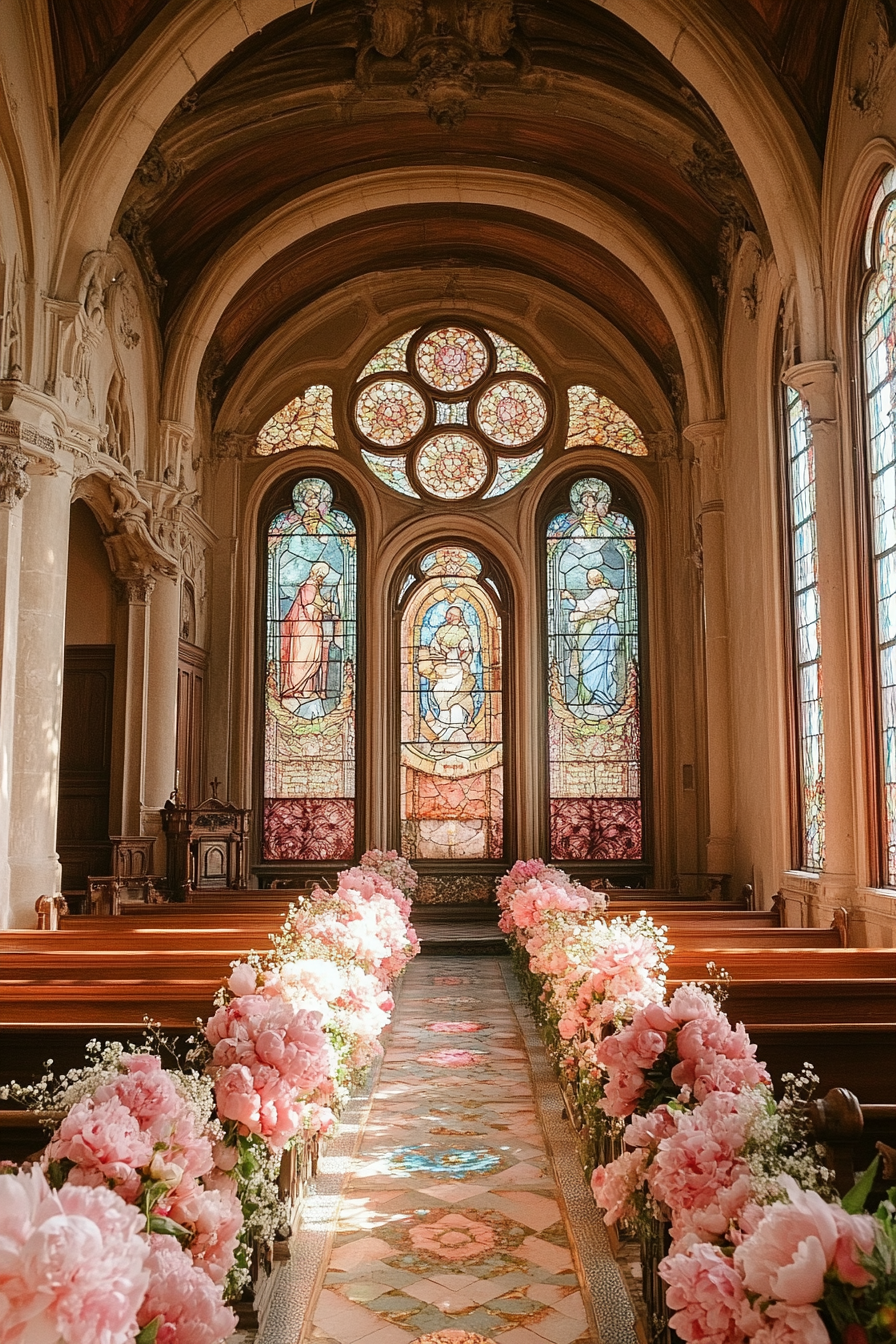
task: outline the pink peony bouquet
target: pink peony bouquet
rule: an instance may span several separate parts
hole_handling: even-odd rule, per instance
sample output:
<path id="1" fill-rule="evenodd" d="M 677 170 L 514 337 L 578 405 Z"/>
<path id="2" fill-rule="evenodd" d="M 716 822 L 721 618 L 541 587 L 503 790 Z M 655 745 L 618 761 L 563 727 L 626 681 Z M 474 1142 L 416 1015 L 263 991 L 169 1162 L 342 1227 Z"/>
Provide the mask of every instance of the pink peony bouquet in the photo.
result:
<path id="1" fill-rule="evenodd" d="M 606 1071 L 605 1094 L 600 1106 L 609 1116 L 628 1116 L 636 1110 L 644 1112 L 672 1097 L 683 1103 L 703 1101 L 713 1090 L 735 1092 L 771 1082 L 763 1064 L 756 1061 L 756 1049 L 740 1023 L 734 1029 L 709 992 L 694 985 L 685 985 L 676 990 L 667 1006 L 656 1002 L 638 1010 L 629 1024 L 601 1041 L 596 1060 Z"/>
<path id="2" fill-rule="evenodd" d="M 148 1238 L 148 1259 L 149 1285 L 137 1317 L 141 1329 L 157 1325 L 154 1344 L 220 1344 L 236 1329 L 237 1317 L 224 1303 L 210 1278 L 196 1266 L 174 1237 L 154 1234 Z"/>
<path id="3" fill-rule="evenodd" d="M 332 1049 L 321 1028 L 321 1013 L 293 1006 L 281 999 L 250 993 L 235 997 L 226 1006 L 219 1008 L 206 1025 L 206 1037 L 211 1045 L 217 1109 L 222 1120 L 234 1121 L 240 1133 L 260 1135 L 273 1148 L 281 1148 L 302 1129 L 302 1103 L 331 1078 L 335 1064 Z"/>
<path id="4" fill-rule="evenodd" d="M 95 1188 L 67 1184 L 53 1192 L 38 1166 L 29 1171 L 0 1175 L 0 1341 L 4 1344 L 58 1344 L 132 1344 L 139 1327 L 137 1318 L 150 1283 L 149 1242 L 141 1233 L 145 1222 L 140 1212 L 101 1184 Z"/>
<path id="5" fill-rule="evenodd" d="M 196 1124 L 194 1114 L 156 1055 L 121 1055 L 124 1072 L 75 1103 L 46 1147 L 46 1163 L 63 1163 L 65 1177 L 70 1183 L 93 1186 L 110 1185 L 125 1201 L 136 1202 L 148 1185 L 176 1187 L 184 1177 L 200 1177 L 211 1170 L 213 1163 L 210 1139 Z"/>
<path id="6" fill-rule="evenodd" d="M 499 921 L 502 932 L 517 933 L 525 940 L 525 932 L 540 923 L 546 913 L 552 911 L 571 911 L 582 912 L 590 909 L 590 903 L 583 890 L 573 890 L 549 880 L 543 871 L 540 877 L 532 877 L 514 890 Z"/>
<path id="7" fill-rule="evenodd" d="M 418 875 L 410 864 L 394 850 L 383 851 L 378 849 L 372 849 L 365 852 L 360 858 L 360 867 L 377 873 L 407 897 L 411 899 L 418 886 Z"/>
<path id="8" fill-rule="evenodd" d="M 873 1280 L 867 1263 L 880 1235 L 874 1217 L 849 1212 L 815 1192 L 803 1190 L 786 1174 L 780 1181 L 787 1198 L 762 1207 L 750 1205 L 742 1211 L 732 1247 L 695 1242 L 674 1251 L 660 1263 L 660 1273 L 667 1285 L 667 1304 L 673 1312 L 670 1323 L 684 1342 L 713 1340 L 721 1344 L 742 1344 L 749 1339 L 764 1344 L 830 1344 L 831 1337 L 825 1321 L 825 1300 L 845 1287 L 850 1298 L 856 1298 Z"/>

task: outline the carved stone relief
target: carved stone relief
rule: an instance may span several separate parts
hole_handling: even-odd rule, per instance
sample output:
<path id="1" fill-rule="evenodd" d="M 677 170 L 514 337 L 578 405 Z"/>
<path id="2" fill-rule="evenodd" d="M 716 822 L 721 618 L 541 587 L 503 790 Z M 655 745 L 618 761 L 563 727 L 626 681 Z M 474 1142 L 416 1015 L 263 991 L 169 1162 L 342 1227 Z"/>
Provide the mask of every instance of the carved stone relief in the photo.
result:
<path id="1" fill-rule="evenodd" d="M 480 79 L 483 63 L 489 58 L 504 57 L 514 48 L 526 64 L 526 56 L 517 33 L 513 0 L 374 0 L 370 18 L 370 38 L 359 52 L 355 76 L 360 87 L 369 88 L 372 78 L 371 64 L 375 56 L 390 60 L 401 59 L 409 65 L 412 76 L 409 93 L 422 101 L 433 121 L 447 129 L 458 125 L 465 119 L 468 103 L 481 94 Z"/>
<path id="2" fill-rule="evenodd" d="M 883 115 L 884 91 L 896 69 L 896 0 L 875 0 L 874 6 L 876 33 L 866 46 L 864 71 L 847 90 L 847 100 L 850 107 L 861 116 L 874 118 L 874 128 L 879 129 Z"/>
<path id="3" fill-rule="evenodd" d="M 30 489 L 30 480 L 25 469 L 28 459 L 24 456 L 4 447 L 0 447 L 0 504 L 11 509 L 24 498 Z"/>

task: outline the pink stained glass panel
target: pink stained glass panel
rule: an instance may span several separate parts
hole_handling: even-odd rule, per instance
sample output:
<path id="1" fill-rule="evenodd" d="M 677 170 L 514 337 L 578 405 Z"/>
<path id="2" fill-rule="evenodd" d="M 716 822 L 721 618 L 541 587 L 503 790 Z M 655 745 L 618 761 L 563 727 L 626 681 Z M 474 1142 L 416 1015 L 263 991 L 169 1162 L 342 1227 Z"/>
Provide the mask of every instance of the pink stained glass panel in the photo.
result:
<path id="1" fill-rule="evenodd" d="M 468 434 L 456 433 L 439 433 L 425 441 L 416 452 L 416 469 L 419 481 L 430 494 L 440 499 L 453 500 L 469 497 L 481 489 L 489 478 L 489 460 L 483 448 Z"/>
<path id="2" fill-rule="evenodd" d="M 503 379 L 486 390 L 476 408 L 476 418 L 479 428 L 493 441 L 508 447 L 523 447 L 541 434 L 547 424 L 547 405 L 544 395 L 532 384 L 519 379 Z"/>
<path id="3" fill-rule="evenodd" d="M 399 379 L 382 378 L 370 383 L 359 395 L 355 409 L 355 419 L 358 429 L 369 440 L 383 447 L 397 447 L 407 444 L 424 426 L 426 415 L 426 407 L 423 399 L 413 386 Z"/>
<path id="4" fill-rule="evenodd" d="M 416 352 L 415 360 L 418 373 L 426 384 L 439 392 L 454 393 L 470 389 L 486 374 L 489 364 L 489 353 L 484 343 L 475 333 L 458 327 L 448 326 L 430 334 L 422 340 Z"/>
<path id="5" fill-rule="evenodd" d="M 354 801 L 349 799 L 294 798 L 290 799 L 266 799 L 264 813 L 264 850 L 266 858 L 299 861 L 341 861 L 353 859 L 354 851 Z"/>
<path id="6" fill-rule="evenodd" d="M 641 799 L 609 798 L 579 798 L 563 799 L 553 798 L 551 802 L 551 854 L 554 859 L 615 861 L 640 858 L 642 853 Z"/>

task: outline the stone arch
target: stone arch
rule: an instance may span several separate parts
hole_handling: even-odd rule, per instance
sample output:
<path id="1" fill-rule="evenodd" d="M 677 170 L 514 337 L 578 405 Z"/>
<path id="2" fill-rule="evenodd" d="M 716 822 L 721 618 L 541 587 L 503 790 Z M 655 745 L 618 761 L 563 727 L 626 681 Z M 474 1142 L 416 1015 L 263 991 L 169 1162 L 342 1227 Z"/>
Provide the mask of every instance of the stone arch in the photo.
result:
<path id="1" fill-rule="evenodd" d="M 274 212 L 229 247 L 225 247 L 205 270 L 181 311 L 173 319 L 163 383 L 162 416 L 183 424 L 192 424 L 195 393 L 202 357 L 228 302 L 272 254 L 333 219 L 348 218 L 366 211 L 416 201 L 468 201 L 514 208 L 564 225 L 611 251 L 652 290 L 674 334 L 683 366 L 691 419 L 718 415 L 721 405 L 712 319 L 677 260 L 634 213 L 592 192 L 544 181 L 535 175 L 468 169 L 429 169 L 395 169 L 362 175 L 350 181 L 327 186 Z"/>
<path id="2" fill-rule="evenodd" d="M 820 179 L 818 159 L 793 109 L 780 103 L 780 86 L 733 27 L 720 1 L 708 12 L 695 13 L 688 0 L 595 0 L 640 33 L 686 77 L 719 119 L 744 166 L 765 216 L 783 272 L 791 273 L 806 311 L 802 317 L 808 345 L 814 348 L 823 335 L 818 297 L 820 273 L 818 206 Z M 63 235 L 60 239 L 54 288 L 62 295 L 72 290 L 81 256 L 104 243 L 129 180 L 156 131 L 180 99 L 232 49 L 268 23 L 295 8 L 295 0 L 216 0 L 201 12 L 174 3 L 115 66 L 74 124 L 63 149 Z M 104 165 L 98 181 L 95 165 Z"/>

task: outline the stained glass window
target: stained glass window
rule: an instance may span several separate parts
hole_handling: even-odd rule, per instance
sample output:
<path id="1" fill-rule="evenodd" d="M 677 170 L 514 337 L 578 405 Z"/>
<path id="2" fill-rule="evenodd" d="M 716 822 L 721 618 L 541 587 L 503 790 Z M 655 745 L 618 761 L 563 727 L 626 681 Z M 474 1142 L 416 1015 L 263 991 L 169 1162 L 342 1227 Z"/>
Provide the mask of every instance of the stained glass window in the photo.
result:
<path id="1" fill-rule="evenodd" d="M 267 533 L 267 587 L 263 855 L 266 860 L 350 860 L 354 853 L 356 627 L 357 615 L 357 558 L 355 525 L 349 515 L 333 506 L 333 489 L 324 479 L 301 479 L 293 489 L 292 506 L 274 516 Z"/>
<path id="2" fill-rule="evenodd" d="M 481 446 L 467 434 L 443 432 L 435 435 L 422 444 L 417 454 L 415 465 L 418 479 L 428 493 L 442 500 L 457 500 L 473 495 L 482 488 L 489 476 L 489 460 Z"/>
<path id="3" fill-rule="evenodd" d="M 393 378 L 377 378 L 363 389 L 356 402 L 355 417 L 358 428 L 368 440 L 385 447 L 393 447 L 407 444 L 423 427 L 426 417 L 426 405 L 418 392 L 407 382 Z"/>
<path id="4" fill-rule="evenodd" d="M 362 370 L 358 377 L 358 382 L 375 373 L 391 371 L 405 371 L 407 366 L 407 350 L 414 331 L 412 330 L 397 338 L 392 341 L 375 354 Z"/>
<path id="5" fill-rule="evenodd" d="M 426 336 L 417 348 L 415 359 L 417 371 L 428 386 L 439 392 L 454 393 L 471 389 L 487 372 L 489 361 L 488 351 L 483 341 L 473 332 L 457 327 L 447 326 Z"/>
<path id="6" fill-rule="evenodd" d="M 550 825 L 552 858 L 571 860 L 635 860 L 643 857 L 642 834 L 637 538 L 632 519 L 614 508 L 611 486 L 599 477 L 578 480 L 569 491 L 569 508 L 551 518 L 547 530 L 547 602 Z"/>
<path id="7" fill-rule="evenodd" d="M 868 436 L 868 468 L 871 488 L 872 544 L 876 596 L 876 635 L 879 687 L 880 750 L 883 790 L 883 823 L 886 853 L 886 884 L 896 887 L 896 194 L 896 169 L 886 176 L 874 202 L 868 241 L 869 263 L 875 268 L 866 295 L 863 329 Z"/>
<path id="8" fill-rule="evenodd" d="M 401 618 L 401 852 L 410 859 L 497 859 L 503 857 L 502 676 L 501 620 L 495 602 L 480 580 L 481 561 L 461 547 L 447 545 L 432 552 L 420 565 L 421 580 L 410 590 Z"/>
<path id="9" fill-rule="evenodd" d="M 519 371 L 529 373 L 539 378 L 543 376 L 533 361 L 522 349 L 499 334 L 489 330 L 487 333 L 496 349 L 496 362 L 495 366 L 497 372 L 508 372 Z"/>
<path id="10" fill-rule="evenodd" d="M 800 769 L 799 773 L 802 831 L 802 866 L 813 871 L 820 871 L 824 865 L 825 809 L 825 777 L 822 675 L 817 566 L 817 544 L 815 498 L 815 458 L 810 424 L 804 403 L 796 391 L 787 388 L 786 403 L 788 431 L 788 474 L 790 505 L 790 529 L 797 697 L 799 716 Z"/>
<path id="11" fill-rule="evenodd" d="M 595 446 L 610 448 L 628 455 L 645 456 L 648 451 L 642 435 L 637 425 L 625 412 L 606 396 L 600 394 L 592 387 L 585 385 L 574 385 L 568 391 L 569 419 L 566 447 Z"/>
<path id="12" fill-rule="evenodd" d="M 257 436 L 256 451 L 259 455 L 270 455 L 298 447 L 316 446 L 334 449 L 338 447 L 332 417 L 332 389 L 325 385 L 315 385 L 308 388 L 303 395 L 288 403 L 267 422 Z"/>
<path id="13" fill-rule="evenodd" d="M 541 459 L 544 451 L 539 449 L 534 453 L 521 458 L 498 458 L 495 479 L 483 497 L 487 499 L 501 496 L 515 487 L 531 472 Z"/>
<path id="14" fill-rule="evenodd" d="M 507 447 L 522 447 L 532 442 L 543 430 L 547 422 L 547 405 L 543 395 L 534 383 L 507 378 L 491 385 L 476 404 L 476 420 L 479 427 L 491 440 Z"/>
<path id="15" fill-rule="evenodd" d="M 519 347 L 496 333 L 448 323 L 435 330 L 426 328 L 391 341 L 369 360 L 359 378 L 352 409 L 354 425 L 362 439 L 361 451 L 365 464 L 383 484 L 403 495 L 448 501 L 498 497 L 517 487 L 542 459 L 551 421 L 551 393 L 535 364 Z M 364 444 L 391 450 L 389 456 L 368 451 Z M 525 453 L 518 458 L 499 454 L 500 448 L 506 453 Z"/>
<path id="16" fill-rule="evenodd" d="M 381 455 L 362 450 L 362 458 L 372 473 L 391 488 L 399 493 L 415 498 L 421 498 L 410 482 L 404 458 Z"/>

